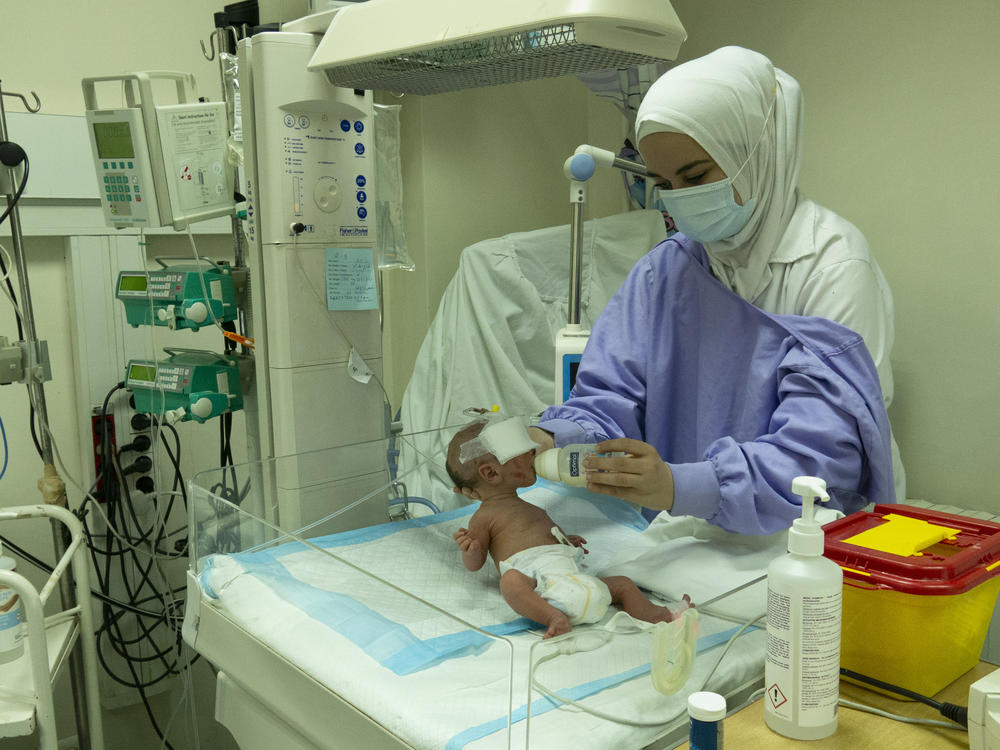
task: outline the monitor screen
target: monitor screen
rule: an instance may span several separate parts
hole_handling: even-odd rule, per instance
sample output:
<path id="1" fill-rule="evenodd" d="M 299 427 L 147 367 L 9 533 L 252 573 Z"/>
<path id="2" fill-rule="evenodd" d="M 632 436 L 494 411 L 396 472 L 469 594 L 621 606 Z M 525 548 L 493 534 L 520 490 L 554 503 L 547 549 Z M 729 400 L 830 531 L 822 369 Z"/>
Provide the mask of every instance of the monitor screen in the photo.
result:
<path id="1" fill-rule="evenodd" d="M 134 148 L 132 140 L 130 124 L 126 121 L 94 123 L 93 126 L 99 159 L 113 159 L 134 158 Z"/>
<path id="2" fill-rule="evenodd" d="M 145 292 L 147 289 L 147 278 L 143 275 L 123 275 L 120 280 L 119 287 L 119 291 L 132 292 Z"/>
<path id="3" fill-rule="evenodd" d="M 156 377 L 156 368 L 154 365 L 134 364 L 130 366 L 127 379 L 130 381 L 138 381 L 155 383 Z"/>

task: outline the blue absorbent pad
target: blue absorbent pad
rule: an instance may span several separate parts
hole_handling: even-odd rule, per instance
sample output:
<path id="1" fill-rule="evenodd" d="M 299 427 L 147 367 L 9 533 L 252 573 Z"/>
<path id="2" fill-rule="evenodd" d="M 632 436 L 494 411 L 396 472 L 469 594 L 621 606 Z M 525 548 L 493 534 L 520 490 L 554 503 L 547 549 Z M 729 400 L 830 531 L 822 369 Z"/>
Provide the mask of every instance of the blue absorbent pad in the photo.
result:
<path id="1" fill-rule="evenodd" d="M 496 635 L 507 635 L 536 627 L 534 622 L 518 616 L 500 596 L 498 571 L 490 559 L 479 572 L 466 571 L 451 534 L 468 522 L 478 503 L 448 512 L 310 539 L 312 544 L 332 554 L 326 556 L 300 542 L 208 559 L 202 572 L 202 583 L 209 596 L 219 597 L 238 578 L 249 574 L 287 604 L 350 640 L 377 662 L 400 676 L 433 666 L 444 660 L 474 654 L 489 646 L 492 639 L 474 628 Z M 522 493 L 525 499 L 545 508 L 555 522 L 568 532 L 586 537 L 590 553 L 584 558 L 584 570 L 597 574 L 623 546 L 637 542 L 646 523 L 639 512 L 621 501 L 542 480 Z"/>

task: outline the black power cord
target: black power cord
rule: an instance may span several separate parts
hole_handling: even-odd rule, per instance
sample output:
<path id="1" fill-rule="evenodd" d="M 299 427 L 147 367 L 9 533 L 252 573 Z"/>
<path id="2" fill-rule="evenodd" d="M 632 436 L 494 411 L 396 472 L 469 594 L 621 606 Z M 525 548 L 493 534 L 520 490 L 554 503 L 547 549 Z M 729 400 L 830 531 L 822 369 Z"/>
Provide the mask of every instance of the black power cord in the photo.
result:
<path id="1" fill-rule="evenodd" d="M 25 189 L 29 174 L 29 160 L 26 153 L 20 145 L 10 141 L 1 141 L 0 146 L 0 162 L 6 167 L 14 169 L 23 162 L 24 168 L 21 183 L 3 214 L 0 217 L 0 225 L 6 220 L 19 201 Z"/>
<path id="2" fill-rule="evenodd" d="M 968 711 L 967 707 L 945 702 L 940 702 L 928 697 L 909 690 L 841 667 L 840 673 L 844 676 L 923 703 L 939 711 L 941 715 L 966 729 L 968 725 Z"/>

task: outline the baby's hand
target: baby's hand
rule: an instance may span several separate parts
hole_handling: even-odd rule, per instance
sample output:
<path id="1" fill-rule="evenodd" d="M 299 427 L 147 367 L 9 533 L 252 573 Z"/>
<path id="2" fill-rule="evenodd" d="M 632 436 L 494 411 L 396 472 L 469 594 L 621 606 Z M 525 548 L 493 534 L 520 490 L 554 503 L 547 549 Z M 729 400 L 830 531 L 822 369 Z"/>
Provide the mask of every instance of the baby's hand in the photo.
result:
<path id="1" fill-rule="evenodd" d="M 589 550 L 588 550 L 583 546 L 588 542 L 584 538 L 578 535 L 568 535 L 567 538 L 572 545 L 576 547 L 580 547 L 586 553 L 584 554 L 589 554 Z"/>
<path id="2" fill-rule="evenodd" d="M 480 550 L 480 543 L 470 533 L 468 529 L 463 527 L 453 534 L 453 538 L 463 553 L 469 553 L 467 552 L 478 553 Z"/>

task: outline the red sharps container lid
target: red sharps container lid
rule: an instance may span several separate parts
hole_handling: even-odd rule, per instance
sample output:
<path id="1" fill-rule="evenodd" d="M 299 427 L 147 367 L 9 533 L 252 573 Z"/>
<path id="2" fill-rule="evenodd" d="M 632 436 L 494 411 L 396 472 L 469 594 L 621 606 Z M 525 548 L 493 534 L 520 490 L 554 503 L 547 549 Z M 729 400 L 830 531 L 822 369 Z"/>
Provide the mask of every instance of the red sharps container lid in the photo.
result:
<path id="1" fill-rule="evenodd" d="M 910 506 L 886 504 L 876 505 L 872 512 L 859 512 L 824 525 L 825 544 L 824 556 L 843 567 L 845 578 L 874 587 L 921 595 L 955 595 L 967 592 L 1000 572 L 1000 524 L 988 521 Z"/>

